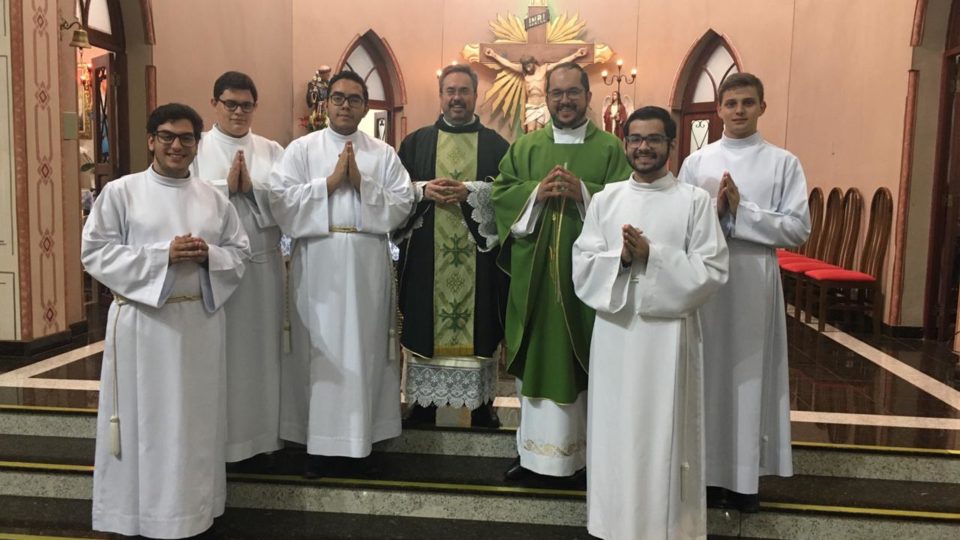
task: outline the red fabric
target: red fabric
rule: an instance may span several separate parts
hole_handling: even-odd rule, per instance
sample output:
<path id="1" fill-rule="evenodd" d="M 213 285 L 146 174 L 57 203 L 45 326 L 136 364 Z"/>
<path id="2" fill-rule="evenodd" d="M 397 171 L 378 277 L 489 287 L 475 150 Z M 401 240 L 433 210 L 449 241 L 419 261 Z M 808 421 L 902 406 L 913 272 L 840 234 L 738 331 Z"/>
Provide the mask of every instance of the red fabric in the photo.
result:
<path id="1" fill-rule="evenodd" d="M 868 274 L 861 272 L 837 268 L 833 269 L 821 269 L 804 272 L 806 276 L 812 279 L 820 281 L 836 281 L 859 282 L 875 282 L 876 278 Z"/>
<path id="2" fill-rule="evenodd" d="M 831 269 L 835 269 L 842 270 L 842 269 L 834 265 L 813 259 L 808 260 L 796 261 L 787 261 L 780 264 L 781 269 L 791 272 L 798 273 L 802 273 L 814 270 Z"/>
<path id="3" fill-rule="evenodd" d="M 777 253 L 778 258 L 782 259 L 793 258 L 810 258 L 800 253 L 786 251 L 778 248 Z"/>

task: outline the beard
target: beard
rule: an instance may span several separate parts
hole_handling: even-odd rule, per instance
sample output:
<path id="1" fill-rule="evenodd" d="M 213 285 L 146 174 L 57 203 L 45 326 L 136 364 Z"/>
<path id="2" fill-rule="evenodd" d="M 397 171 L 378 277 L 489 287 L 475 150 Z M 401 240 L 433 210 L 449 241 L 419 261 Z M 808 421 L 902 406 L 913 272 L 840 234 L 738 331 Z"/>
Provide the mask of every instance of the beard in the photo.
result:
<path id="1" fill-rule="evenodd" d="M 630 160 L 630 164 L 635 171 L 640 174 L 649 174 L 663 168 L 669 159 L 669 153 L 665 153 L 659 156 L 655 153 L 638 153 L 633 155 Z M 648 166 L 644 166 L 638 165 L 636 159 L 641 156 L 657 158 L 656 159 L 653 164 Z"/>
<path id="2" fill-rule="evenodd" d="M 579 111 L 576 105 L 568 105 L 564 106 L 559 106 L 557 109 L 556 114 L 551 113 L 551 118 L 554 126 L 564 129 L 567 129 L 580 126 L 585 121 L 585 111 Z M 574 119 L 569 122 L 563 122 L 558 117 L 560 112 L 565 110 L 570 110 L 576 113 L 579 113 Z"/>

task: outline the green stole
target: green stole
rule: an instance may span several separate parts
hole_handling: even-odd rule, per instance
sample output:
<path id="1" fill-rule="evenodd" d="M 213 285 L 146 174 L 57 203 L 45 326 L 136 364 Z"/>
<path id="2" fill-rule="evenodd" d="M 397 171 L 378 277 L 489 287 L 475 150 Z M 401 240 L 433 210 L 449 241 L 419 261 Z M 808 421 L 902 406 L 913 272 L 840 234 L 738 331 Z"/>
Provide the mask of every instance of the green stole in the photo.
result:
<path id="1" fill-rule="evenodd" d="M 434 269 L 435 275 L 433 304 L 434 308 L 434 356 L 474 356 L 474 334 L 476 250 L 458 204 L 438 204 L 434 204 Z M 477 165 L 478 133 L 450 133 L 440 130 L 438 136 L 435 171 L 437 179 L 445 177 L 461 182 L 476 178 Z"/>

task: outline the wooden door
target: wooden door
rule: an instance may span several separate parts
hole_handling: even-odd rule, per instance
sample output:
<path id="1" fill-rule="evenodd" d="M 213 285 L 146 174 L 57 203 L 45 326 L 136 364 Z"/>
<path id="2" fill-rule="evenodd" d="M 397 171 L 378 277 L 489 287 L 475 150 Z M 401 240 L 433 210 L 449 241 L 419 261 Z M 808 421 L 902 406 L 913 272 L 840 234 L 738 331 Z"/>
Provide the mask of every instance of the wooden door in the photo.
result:
<path id="1" fill-rule="evenodd" d="M 113 54 L 106 54 L 93 59 L 94 122 L 95 190 L 98 195 L 106 183 L 121 175 L 118 143 L 117 92 L 119 81 Z"/>

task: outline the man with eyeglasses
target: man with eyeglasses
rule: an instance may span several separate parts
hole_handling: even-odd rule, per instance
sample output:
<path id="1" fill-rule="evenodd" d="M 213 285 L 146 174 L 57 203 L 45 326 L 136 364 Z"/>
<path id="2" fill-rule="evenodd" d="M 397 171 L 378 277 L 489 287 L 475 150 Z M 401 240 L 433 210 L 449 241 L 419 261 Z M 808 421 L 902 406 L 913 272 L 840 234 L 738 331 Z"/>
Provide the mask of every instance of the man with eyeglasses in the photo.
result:
<path id="1" fill-rule="evenodd" d="M 147 120 L 147 142 L 154 159 L 148 170 L 110 181 L 96 200 L 82 233 L 81 258 L 86 271 L 115 294 L 108 316 L 98 410 L 93 497 L 93 529 L 126 535 L 159 538 L 194 537 L 211 526 L 214 517 L 223 514 L 225 498 L 225 327 L 224 304 L 240 284 L 250 247 L 236 210 L 222 194 L 190 173 L 203 126 L 200 116 L 188 106 L 172 103 L 156 108 Z"/>
<path id="2" fill-rule="evenodd" d="M 505 327 L 508 372 L 516 376 L 521 406 L 521 420 L 517 435 L 518 457 L 505 476 L 511 480 L 524 480 L 531 472 L 555 478 L 575 475 L 586 463 L 586 398 L 589 346 L 594 313 L 575 296 L 571 276 L 571 246 L 579 233 L 590 195 L 600 190 L 605 183 L 628 178 L 631 169 L 616 137 L 599 129 L 585 117 L 591 97 L 587 73 L 576 63 L 564 63 L 548 72 L 546 89 L 553 126 L 523 136 L 513 143 L 500 165 L 500 174 L 494 183 L 493 198 L 501 247 L 499 263 L 511 277 Z"/>
<path id="3" fill-rule="evenodd" d="M 756 76 L 746 73 L 730 74 L 719 86 L 717 111 L 725 126 L 722 138 L 686 158 L 679 175 L 681 181 L 705 188 L 715 197 L 718 215 L 727 237 L 730 253 L 730 281 L 702 308 L 705 358 L 706 466 L 709 505 L 722 507 L 733 506 L 744 512 L 757 512 L 759 507 L 758 488 L 759 475 L 792 476 L 792 464 L 785 308 L 775 248 L 799 246 L 811 232 L 805 177 L 799 161 L 793 154 L 764 140 L 756 127 L 766 107 L 763 85 Z"/>
<path id="4" fill-rule="evenodd" d="M 724 237 L 707 191 L 677 181 L 667 163 L 676 146 L 676 124 L 666 110 L 648 105 L 632 113 L 625 123 L 625 151 L 634 171 L 627 181 L 610 184 L 591 200 L 580 236 L 573 246 L 573 279 L 577 295 L 596 311 L 592 342 L 588 400 L 588 529 L 592 536 L 607 539 L 669 538 L 704 538 L 706 534 L 703 467 L 702 392 L 703 369 L 697 310 L 727 279 L 728 254 Z"/>
<path id="5" fill-rule="evenodd" d="M 273 165 L 284 151 L 279 144 L 252 133 L 251 126 L 258 99 L 255 83 L 245 74 L 229 70 L 214 82 L 212 104 L 217 121 L 211 130 L 203 134 L 192 169 L 195 176 L 209 182 L 227 196 L 237 212 L 250 241 L 251 254 L 242 283 L 225 306 L 227 330 L 227 433 L 226 462 L 237 462 L 281 448 L 279 436 L 279 380 L 284 301 L 284 265 L 279 246 L 280 231 L 270 213 L 265 185 Z"/>
<path id="6" fill-rule="evenodd" d="M 490 194 L 498 166 L 509 145 L 498 133 L 482 125 L 474 112 L 477 95 L 477 75 L 468 65 L 445 66 L 439 77 L 439 96 L 442 113 L 434 124 L 414 131 L 401 144 L 399 155 L 414 181 L 417 204 L 400 237 L 399 304 L 404 322 L 401 342 L 407 352 L 405 396 L 411 407 L 404 426 L 435 422 L 437 406 L 468 407 L 473 426 L 495 428 L 501 425 L 493 407 L 498 381 L 496 352 L 503 338 L 503 315 L 506 301 L 506 277 L 495 264 L 499 245 Z"/>
<path id="7" fill-rule="evenodd" d="M 368 91 L 363 78 L 351 71 L 343 71 L 329 80 L 329 127 L 292 141 L 275 167 L 269 181 L 271 210 L 279 225 L 295 241 L 290 268 L 290 293 L 296 307 L 290 311 L 293 343 L 291 358 L 281 366 L 281 438 L 305 444 L 309 455 L 305 475 L 311 478 L 339 465 L 354 468 L 363 464 L 351 459 L 322 459 L 327 457 L 362 458 L 369 455 L 374 442 L 398 436 L 401 430 L 399 345 L 395 330 L 395 295 L 388 236 L 407 219 L 414 203 L 410 178 L 393 148 L 357 129 L 368 110 Z"/>

